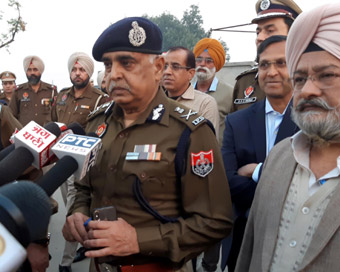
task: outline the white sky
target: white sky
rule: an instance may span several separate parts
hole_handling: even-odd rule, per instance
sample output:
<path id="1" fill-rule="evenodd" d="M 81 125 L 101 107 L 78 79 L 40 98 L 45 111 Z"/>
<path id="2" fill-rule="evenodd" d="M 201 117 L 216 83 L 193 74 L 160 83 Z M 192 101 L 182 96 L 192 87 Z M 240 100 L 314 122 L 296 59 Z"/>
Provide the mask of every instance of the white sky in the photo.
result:
<path id="1" fill-rule="evenodd" d="M 22 6 L 21 11 L 23 20 L 27 23 L 25 32 L 20 32 L 9 48 L 9 54 L 4 48 L 0 49 L 0 71 L 9 70 L 15 73 L 17 77 L 17 85 L 27 81 L 23 68 L 23 59 L 29 55 L 37 55 L 45 62 L 45 71 L 42 76 L 42 80 L 46 82 L 56 84 L 59 90 L 65 87 L 71 86 L 67 65 L 68 58 L 73 53 L 79 51 L 85 52 L 92 57 L 92 46 L 101 33 L 111 24 L 125 17 L 147 15 L 156 16 L 166 11 L 181 19 L 184 11 L 192 4 L 198 5 L 204 22 L 204 29 L 216 28 L 247 23 L 256 15 L 255 10 L 256 0 L 196 0 L 146 1 L 132 0 L 128 1 L 102 0 L 19 0 Z M 213 32 L 212 38 L 222 38 L 230 48 L 231 62 L 244 61 L 252 61 L 255 57 L 255 34 L 220 32 Z M 295 2 L 305 11 L 326 2 L 336 2 L 340 0 L 296 0 Z M 4 18 L 10 15 L 6 0 L 1 0 L 0 10 L 4 12 Z M 98 71 L 103 70 L 103 64 L 95 61 L 95 71 L 92 77 L 96 81 Z M 4 20 L 2 20 L 0 26 L 0 34 L 4 28 Z M 255 26 L 250 26 L 242 30 L 255 30 Z"/>

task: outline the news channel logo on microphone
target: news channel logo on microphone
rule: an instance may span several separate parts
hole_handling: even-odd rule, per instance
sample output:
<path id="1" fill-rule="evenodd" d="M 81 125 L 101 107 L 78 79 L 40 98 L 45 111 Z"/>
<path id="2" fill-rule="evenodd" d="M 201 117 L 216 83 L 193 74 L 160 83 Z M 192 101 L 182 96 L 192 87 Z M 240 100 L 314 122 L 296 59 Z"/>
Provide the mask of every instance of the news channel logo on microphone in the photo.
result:
<path id="1" fill-rule="evenodd" d="M 58 142 L 52 147 L 52 150 L 56 156 L 60 159 L 64 156 L 68 155 L 72 157 L 76 160 L 78 164 L 78 168 L 74 175 L 75 179 L 78 180 L 82 179 L 92 166 L 94 166 L 100 149 L 102 147 L 102 143 L 100 138 L 98 138 L 73 134 L 66 135 Z"/>

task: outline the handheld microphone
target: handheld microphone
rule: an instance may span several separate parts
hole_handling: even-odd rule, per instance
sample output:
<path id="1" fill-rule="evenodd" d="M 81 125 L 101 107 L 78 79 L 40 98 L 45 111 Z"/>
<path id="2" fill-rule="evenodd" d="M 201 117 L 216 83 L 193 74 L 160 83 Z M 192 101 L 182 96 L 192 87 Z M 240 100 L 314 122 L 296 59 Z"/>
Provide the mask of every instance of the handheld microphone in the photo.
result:
<path id="1" fill-rule="evenodd" d="M 68 155 L 74 158 L 78 162 L 78 167 L 74 174 L 75 180 L 79 180 L 83 178 L 90 167 L 94 165 L 96 161 L 98 152 L 102 145 L 100 137 L 98 138 L 73 134 L 68 134 L 53 146 L 52 150 L 59 159 L 60 159 L 64 156 Z"/>
<path id="2" fill-rule="evenodd" d="M 72 134 L 68 134 L 51 148 L 59 159 L 53 167 L 42 177 L 37 182 L 37 184 L 42 187 L 50 197 L 73 173 L 76 181 L 82 179 L 89 170 L 91 166 L 95 164 L 99 150 L 102 146 L 101 139 L 94 137 L 76 135 Z"/>
<path id="3" fill-rule="evenodd" d="M 15 149 L 7 155 L 6 159 L 2 160 L 0 163 L 0 185 L 2 185 L 11 182 L 19 177 L 26 169 L 32 165 L 39 169 L 48 162 L 48 161 L 54 154 L 50 150 L 55 141 L 57 136 L 32 121 L 28 124 L 15 135 Z M 51 126 L 52 130 L 58 135 L 60 134 L 60 128 L 55 124 Z"/>
<path id="4" fill-rule="evenodd" d="M 48 196 L 40 187 L 32 182 L 24 181 L 5 185 L 0 188 L 0 249 L 0 263 L 1 271 L 16 271 L 20 266 L 26 257 L 26 251 L 24 250 L 32 241 L 39 240 L 45 237 L 48 229 L 49 220 L 51 215 L 51 210 Z"/>
<path id="5" fill-rule="evenodd" d="M 57 136 L 61 135 L 60 134 L 60 129 L 57 123 L 51 122 L 49 122 L 43 127 L 47 130 Z M 0 162 L 3 159 L 12 152 L 15 148 L 15 144 L 13 144 L 9 146 L 0 151 Z M 13 136 L 14 138 L 14 135 Z"/>

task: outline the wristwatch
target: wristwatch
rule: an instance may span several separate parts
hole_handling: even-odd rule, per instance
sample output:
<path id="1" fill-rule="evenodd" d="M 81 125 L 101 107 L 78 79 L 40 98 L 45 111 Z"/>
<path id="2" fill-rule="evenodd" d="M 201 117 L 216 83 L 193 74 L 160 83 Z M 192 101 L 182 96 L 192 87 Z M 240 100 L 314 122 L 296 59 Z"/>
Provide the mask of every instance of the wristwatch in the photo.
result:
<path id="1" fill-rule="evenodd" d="M 33 243 L 38 244 L 44 246 L 48 247 L 47 246 L 49 245 L 50 241 L 51 233 L 48 232 L 45 238 L 33 241 Z"/>

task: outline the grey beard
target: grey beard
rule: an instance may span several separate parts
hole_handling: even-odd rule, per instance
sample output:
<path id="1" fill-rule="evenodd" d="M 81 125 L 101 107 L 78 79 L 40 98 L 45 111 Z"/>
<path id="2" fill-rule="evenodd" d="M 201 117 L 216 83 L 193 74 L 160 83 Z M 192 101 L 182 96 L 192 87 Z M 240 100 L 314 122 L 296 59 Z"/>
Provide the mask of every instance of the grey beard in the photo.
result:
<path id="1" fill-rule="evenodd" d="M 197 68 L 196 66 L 196 75 L 198 81 L 205 81 L 210 79 L 215 75 L 216 69 L 215 67 L 211 69 L 209 69 L 206 67 L 202 67 L 198 66 Z M 198 72 L 197 70 L 200 70 L 198 69 L 203 69 L 207 72 Z"/>
<path id="2" fill-rule="evenodd" d="M 292 109 L 292 120 L 294 121 L 304 134 L 306 134 L 309 138 L 315 142 L 324 143 L 340 143 L 340 116 L 339 107 L 333 107 L 329 106 L 327 102 L 319 98 L 314 98 L 310 100 L 301 100 L 296 107 Z M 321 112 L 317 111 L 313 111 L 301 112 L 300 110 L 305 103 L 314 105 L 328 111 L 326 117 L 322 118 L 319 116 Z"/>

